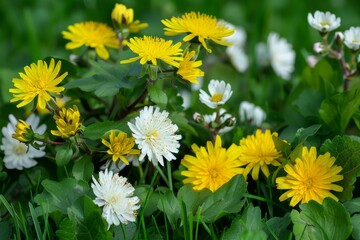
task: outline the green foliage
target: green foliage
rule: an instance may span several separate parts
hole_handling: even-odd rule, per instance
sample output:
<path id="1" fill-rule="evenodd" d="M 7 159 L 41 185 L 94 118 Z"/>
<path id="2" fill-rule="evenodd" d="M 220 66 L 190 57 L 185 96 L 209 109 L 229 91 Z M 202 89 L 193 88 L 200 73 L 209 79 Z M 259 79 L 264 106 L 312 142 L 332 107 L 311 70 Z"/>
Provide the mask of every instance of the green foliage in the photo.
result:
<path id="1" fill-rule="evenodd" d="M 354 183 L 356 179 L 360 174 L 360 141 L 356 140 L 349 136 L 336 136 L 333 140 L 328 140 L 322 145 L 321 150 L 322 153 L 329 152 L 332 156 L 336 158 L 335 164 L 340 166 L 344 169 L 340 172 L 345 178 L 337 184 L 341 185 L 344 188 L 342 192 L 338 194 L 341 199 L 346 200 L 350 200 L 353 196 L 352 192 L 354 188 Z"/>
<path id="2" fill-rule="evenodd" d="M 352 231 L 352 227 L 349 214 L 346 211 L 343 205 L 330 198 L 326 198 L 321 205 L 313 200 L 305 204 L 301 204 L 300 207 L 301 211 L 293 210 L 291 213 L 291 219 L 294 225 L 293 231 L 296 239 L 347 239 L 350 235 Z"/>

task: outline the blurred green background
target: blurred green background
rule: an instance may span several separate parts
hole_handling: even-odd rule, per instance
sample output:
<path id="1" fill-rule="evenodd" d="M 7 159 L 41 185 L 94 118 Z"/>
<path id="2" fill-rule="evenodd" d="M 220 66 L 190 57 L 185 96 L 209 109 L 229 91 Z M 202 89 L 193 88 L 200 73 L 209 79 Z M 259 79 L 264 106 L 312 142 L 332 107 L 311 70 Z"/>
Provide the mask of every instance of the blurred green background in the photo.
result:
<path id="1" fill-rule="evenodd" d="M 126 0 L 122 1 L 98 0 L 63 0 L 59 1 L 39 0 L 1 0 L 0 5 L 0 42 L 1 48 L 0 57 L 1 98 L 0 103 L 8 99 L 8 88 L 12 86 L 11 81 L 23 67 L 37 60 L 50 56 L 68 58 L 70 52 L 64 49 L 66 42 L 62 37 L 61 32 L 69 25 L 82 21 L 93 20 L 107 23 L 111 25 L 110 13 L 115 3 L 122 3 L 134 9 L 136 19 L 149 23 L 150 27 L 142 31 L 143 34 L 163 36 L 163 26 L 159 20 L 191 11 L 198 11 L 210 14 L 244 28 L 247 33 L 247 44 L 246 50 L 250 57 L 254 52 L 254 45 L 260 41 L 265 41 L 269 32 L 274 31 L 278 33 L 292 44 L 297 54 L 295 74 L 299 73 L 305 64 L 304 52 L 311 52 L 313 43 L 320 40 L 318 33 L 307 25 L 307 14 L 316 10 L 329 11 L 342 18 L 342 24 L 339 30 L 343 31 L 352 26 L 360 26 L 360 5 L 358 0 L 304 1 L 271 0 Z"/>

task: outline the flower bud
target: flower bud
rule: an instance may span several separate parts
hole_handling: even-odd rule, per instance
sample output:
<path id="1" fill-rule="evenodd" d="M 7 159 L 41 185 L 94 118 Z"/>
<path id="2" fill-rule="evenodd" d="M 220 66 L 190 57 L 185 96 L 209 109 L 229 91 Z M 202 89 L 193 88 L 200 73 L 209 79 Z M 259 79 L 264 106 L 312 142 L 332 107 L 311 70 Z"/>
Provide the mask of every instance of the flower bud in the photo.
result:
<path id="1" fill-rule="evenodd" d="M 341 42 L 341 44 L 344 40 L 344 34 L 341 32 L 335 32 L 335 36 L 334 36 L 337 42 Z"/>
<path id="2" fill-rule="evenodd" d="M 326 50 L 323 44 L 324 43 L 318 42 L 316 42 L 313 46 L 313 51 L 316 53 L 321 54 L 326 52 Z"/>
<path id="3" fill-rule="evenodd" d="M 204 123 L 204 119 L 203 115 L 202 115 L 199 113 L 195 112 L 193 115 L 193 118 L 195 122 L 202 124 Z"/>
<path id="4" fill-rule="evenodd" d="M 14 134 L 11 136 L 15 139 L 16 139 L 21 142 L 26 143 L 32 142 L 34 139 L 34 133 L 31 127 L 25 121 L 21 120 L 20 119 L 16 126 L 16 130 Z"/>

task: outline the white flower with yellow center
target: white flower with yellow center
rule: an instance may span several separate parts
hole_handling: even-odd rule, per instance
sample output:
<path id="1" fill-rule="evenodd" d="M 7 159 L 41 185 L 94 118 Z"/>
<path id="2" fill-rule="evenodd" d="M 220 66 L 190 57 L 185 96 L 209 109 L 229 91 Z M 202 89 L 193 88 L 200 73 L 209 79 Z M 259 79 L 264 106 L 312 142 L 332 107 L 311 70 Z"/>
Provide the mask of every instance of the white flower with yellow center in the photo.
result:
<path id="1" fill-rule="evenodd" d="M 360 48 L 360 27 L 351 27 L 350 29 L 345 31 L 344 34 L 344 44 L 349 48 L 356 51 L 357 50 Z"/>
<path id="2" fill-rule="evenodd" d="M 323 13 L 325 12 L 316 11 L 313 16 L 310 12 L 307 18 L 310 25 L 310 26 L 319 31 L 324 33 L 329 32 L 339 27 L 341 22 L 341 19 L 333 14 L 329 12 Z"/>
<path id="3" fill-rule="evenodd" d="M 112 224 L 117 226 L 121 223 L 126 224 L 129 222 L 135 222 L 136 220 L 137 210 L 141 207 L 138 204 L 140 200 L 137 196 L 133 196 L 135 190 L 131 184 L 127 182 L 127 178 L 118 175 L 106 169 L 104 172 L 99 172 L 99 182 L 92 176 L 93 182 L 91 186 L 96 197 L 94 201 L 95 204 L 103 208 L 102 217 L 107 221 L 108 225 L 108 230 Z"/>
<path id="4" fill-rule="evenodd" d="M 225 104 L 229 99 L 231 96 L 233 92 L 230 84 L 226 84 L 226 82 L 224 81 L 215 80 L 211 80 L 208 86 L 208 88 L 210 95 L 201 89 L 200 88 L 200 93 L 199 98 L 200 96 L 200 101 L 205 104 L 209 107 L 215 109 L 217 106 Z"/>
<path id="5" fill-rule="evenodd" d="M 160 165 L 164 166 L 163 158 L 169 161 L 177 159 L 176 158 L 173 153 L 178 153 L 180 145 L 178 141 L 181 139 L 181 135 L 177 135 L 175 134 L 178 129 L 177 125 L 173 124 L 171 120 L 168 118 L 169 114 L 166 110 L 161 112 L 158 107 L 149 106 L 140 111 L 140 116 L 136 117 L 134 124 L 129 122 L 128 125 L 132 132 L 132 136 L 135 138 L 135 142 L 138 146 L 141 152 L 139 159 L 141 162 L 146 155 L 149 159 L 156 167 L 160 162 Z"/>
<path id="6" fill-rule="evenodd" d="M 9 118 L 10 122 L 6 126 L 2 128 L 2 132 L 3 136 L 2 141 L 2 145 L 0 145 L 0 149 L 4 151 L 4 158 L 3 160 L 6 168 L 11 169 L 16 169 L 21 170 L 24 168 L 29 168 L 34 166 L 38 163 L 33 159 L 38 158 L 45 156 L 44 147 L 42 147 L 38 150 L 31 146 L 27 146 L 27 145 L 17 140 L 12 137 L 16 130 L 16 126 L 18 122 L 16 118 L 10 113 Z M 43 134 L 46 130 L 46 125 L 43 124 L 39 126 L 40 118 L 32 114 L 27 118 L 25 122 L 31 127 L 34 133 Z"/>

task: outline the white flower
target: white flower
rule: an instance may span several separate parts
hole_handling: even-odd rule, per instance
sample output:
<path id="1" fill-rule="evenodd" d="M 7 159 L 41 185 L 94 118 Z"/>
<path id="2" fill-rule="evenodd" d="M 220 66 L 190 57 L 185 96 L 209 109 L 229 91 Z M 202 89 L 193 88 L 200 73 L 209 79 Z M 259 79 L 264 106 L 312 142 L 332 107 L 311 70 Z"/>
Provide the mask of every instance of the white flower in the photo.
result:
<path id="1" fill-rule="evenodd" d="M 91 186 L 96 197 L 93 202 L 100 207 L 103 207 L 102 217 L 107 221 L 108 225 L 108 230 L 112 224 L 117 226 L 121 223 L 126 224 L 129 222 L 135 222 L 136 218 L 137 211 L 140 207 L 139 202 L 139 198 L 133 195 L 135 190 L 131 184 L 127 182 L 126 178 L 113 173 L 113 172 L 106 169 L 105 172 L 99 172 L 99 182 L 92 175 L 93 182 Z"/>
<path id="2" fill-rule="evenodd" d="M 236 45 L 234 45 L 226 48 L 226 52 L 232 64 L 235 68 L 238 71 L 242 73 L 246 71 L 248 69 L 249 65 L 249 63 L 248 56 L 247 56 L 242 48 Z"/>
<path id="3" fill-rule="evenodd" d="M 228 101 L 232 94 L 231 85 L 227 84 L 223 81 L 215 80 L 211 80 L 208 86 L 208 88 L 210 95 L 209 95 L 204 91 L 200 88 L 200 101 L 205 104 L 209 107 L 214 109 L 215 108 L 219 105 L 223 105 L 224 104 Z"/>
<path id="4" fill-rule="evenodd" d="M 135 124 L 127 123 L 132 132 L 136 143 L 141 152 L 139 159 L 141 162 L 144 158 L 146 154 L 148 158 L 156 167 L 159 161 L 159 164 L 164 166 L 163 156 L 168 162 L 177 158 L 172 153 L 177 153 L 180 146 L 178 140 L 181 140 L 181 135 L 175 135 L 175 133 L 178 129 L 177 125 L 173 124 L 168 117 L 169 113 L 165 111 L 160 112 L 160 109 L 157 107 L 149 106 L 140 111 L 140 116 L 136 117 Z"/>
<path id="5" fill-rule="evenodd" d="M 220 109 L 219 113 L 220 115 L 219 123 L 222 124 L 226 121 L 227 121 L 232 118 L 235 119 L 231 114 L 226 113 L 226 110 L 224 109 Z M 208 115 L 203 115 L 204 122 L 208 125 L 212 126 L 211 125 L 212 122 L 215 122 L 216 118 L 216 112 L 212 113 L 214 114 Z M 227 132 L 228 132 L 234 128 L 234 126 L 228 127 L 230 126 L 226 126 L 219 130 L 219 134 L 223 134 Z M 234 123 L 235 125 L 235 122 Z"/>
<path id="6" fill-rule="evenodd" d="M 266 114 L 264 111 L 264 110 L 257 106 L 252 103 L 246 101 L 242 101 L 244 102 L 241 102 L 239 110 L 240 120 L 242 122 L 247 121 L 254 125 L 260 127 L 263 122 L 266 118 Z"/>
<path id="7" fill-rule="evenodd" d="M 267 41 L 270 59 L 270 63 L 275 73 L 286 80 L 290 79 L 290 74 L 293 72 L 294 68 L 295 57 L 295 53 L 292 49 L 292 45 L 288 43 L 286 39 L 280 38 L 278 34 L 274 33 L 270 33 L 268 37 L 268 41 Z"/>
<path id="8" fill-rule="evenodd" d="M 9 116 L 10 123 L 7 124 L 7 126 L 2 128 L 2 135 L 3 133 L 2 144 L 0 149 L 4 151 L 4 158 L 3 160 L 6 168 L 11 169 L 16 169 L 21 170 L 24 168 L 29 168 L 34 166 L 38 163 L 33 158 L 39 158 L 45 156 L 44 147 L 42 147 L 38 150 L 31 146 L 27 146 L 27 145 L 11 137 L 16 132 L 16 126 L 18 122 L 16 118 L 11 114 Z M 33 129 L 34 133 L 43 134 L 46 130 L 46 125 L 43 124 L 39 126 L 40 118 L 32 114 L 24 121 Z"/>
<path id="9" fill-rule="evenodd" d="M 119 161 L 115 162 L 111 159 L 107 161 L 105 161 L 107 162 L 100 166 L 100 170 L 103 170 L 108 169 L 113 172 L 115 173 L 119 173 L 121 171 L 127 166 L 123 161 Z M 127 158 L 130 164 L 131 163 L 133 167 L 138 167 L 140 164 L 138 157 L 138 155 L 127 155 Z"/>
<path id="10" fill-rule="evenodd" d="M 328 32 L 333 30 L 339 27 L 341 22 L 341 20 L 338 16 L 338 18 L 333 14 L 329 12 L 324 13 L 319 11 L 314 12 L 314 16 L 310 13 L 309 13 L 307 18 L 310 25 L 312 27 L 317 30 L 321 32 Z"/>
<path id="11" fill-rule="evenodd" d="M 222 39 L 226 40 L 229 43 L 240 47 L 244 47 L 246 40 L 246 33 L 243 28 L 236 26 L 230 23 L 223 20 L 220 21 L 229 28 L 234 30 L 234 33 L 231 35 Z"/>
<path id="12" fill-rule="evenodd" d="M 345 31 L 344 34 L 344 44 L 349 48 L 353 50 L 358 50 L 360 47 L 360 27 L 351 27 L 350 29 Z"/>

